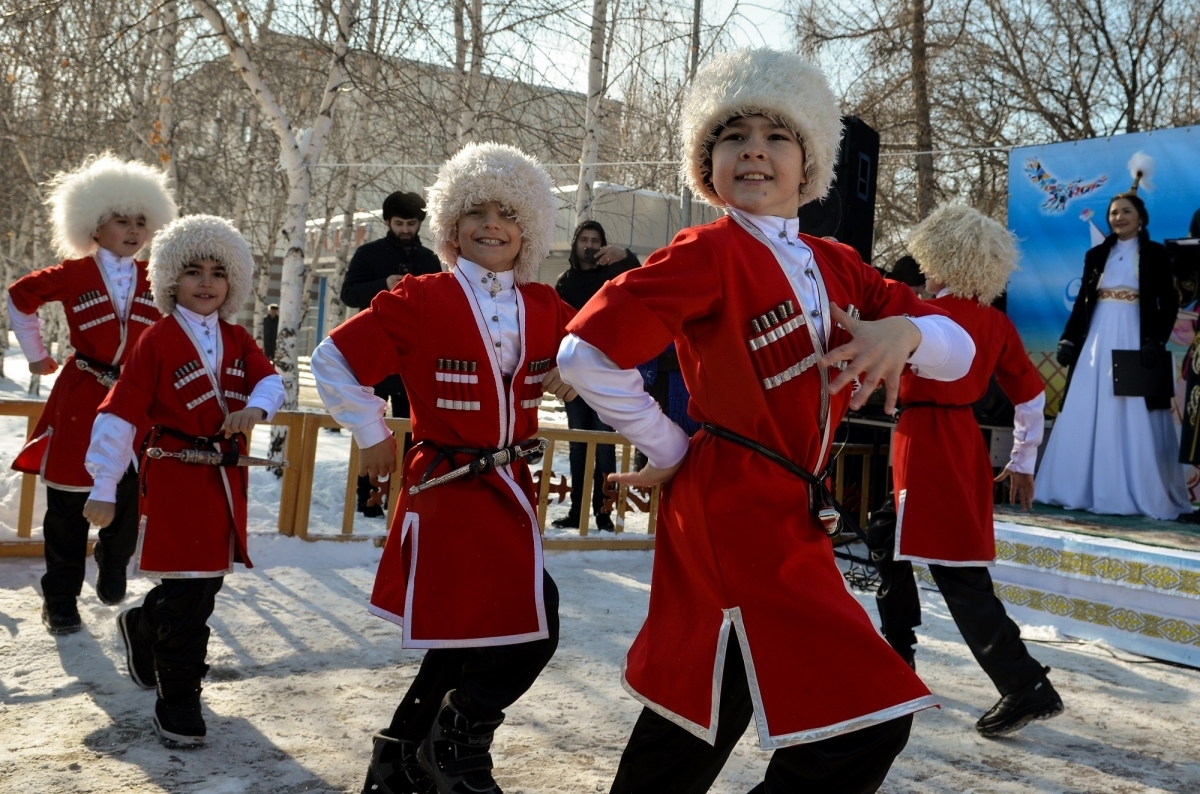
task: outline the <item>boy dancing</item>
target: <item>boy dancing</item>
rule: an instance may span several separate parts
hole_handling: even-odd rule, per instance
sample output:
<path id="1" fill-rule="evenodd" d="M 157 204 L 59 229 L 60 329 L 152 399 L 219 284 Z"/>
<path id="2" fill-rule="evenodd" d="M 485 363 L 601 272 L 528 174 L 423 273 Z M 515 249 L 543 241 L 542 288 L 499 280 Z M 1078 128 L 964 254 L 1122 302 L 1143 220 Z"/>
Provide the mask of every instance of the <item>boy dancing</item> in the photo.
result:
<path id="1" fill-rule="evenodd" d="M 980 734 L 994 737 L 1015 731 L 1031 721 L 1062 714 L 1063 702 L 1045 674 L 1049 671 L 1032 658 L 994 590 L 988 568 L 995 560 L 991 461 L 970 406 L 985 394 L 992 374 L 1015 407 L 1012 457 L 996 481 L 1011 480 L 1010 500 L 1029 510 L 1033 499 L 1036 452 L 1043 435 L 1044 385 L 1009 317 L 989 305 L 1005 290 L 1010 273 L 1016 269 L 1017 251 L 1010 234 L 1002 225 L 965 206 L 946 206 L 938 210 L 913 230 L 908 246 L 926 277 L 926 289 L 937 296 L 928 303 L 943 310 L 972 336 L 977 352 L 968 374 L 954 383 L 933 382 L 909 370 L 900 381 L 902 413 L 894 435 L 894 491 L 897 505 L 894 536 L 882 540 L 877 552 L 882 580 L 877 599 L 884 637 L 910 665 L 915 663 L 913 627 L 920 624 L 920 608 L 911 561 L 926 563 L 968 647 L 1001 694 L 1001 699 L 975 725 Z"/>
<path id="2" fill-rule="evenodd" d="M 757 792 L 874 792 L 907 740 L 913 713 L 937 704 L 925 686 L 889 647 L 845 586 L 826 535 L 825 479 L 833 431 L 849 407 L 859 407 L 882 381 L 891 411 L 905 361 L 919 365 L 923 377 L 954 380 L 967 372 L 973 348 L 965 333 L 903 286 L 883 279 L 847 246 L 798 233 L 797 208 L 825 196 L 832 179 L 841 130 L 838 107 L 822 73 L 794 55 L 759 49 L 720 56 L 699 72 L 683 103 L 684 176 L 695 192 L 728 213 L 716 222 L 683 230 L 642 267 L 607 283 L 573 321 L 558 357 L 564 378 L 609 423 L 646 453 L 650 463 L 640 471 L 610 479 L 636 485 L 668 484 L 663 492 L 648 616 L 624 663 L 624 684 L 644 707 L 619 765 L 612 792 L 706 792 L 752 718 L 762 747 L 774 752 Z M 645 393 L 635 365 L 656 356 L 673 341 L 691 398 L 689 413 L 703 428 L 690 440 Z M 831 670 L 847 685 L 830 686 Z"/>
<path id="3" fill-rule="evenodd" d="M 41 619 L 51 634 L 69 634 L 82 628 L 76 602 L 84 580 L 89 525 L 82 512 L 93 481 L 83 465 L 94 417 L 138 339 L 160 316 L 150 295 L 145 262 L 133 258 L 159 229 L 173 219 L 177 209 L 164 172 L 104 154 L 75 171 L 57 175 L 49 198 L 54 246 L 64 258 L 60 264 L 30 273 L 9 286 L 7 305 L 13 330 L 34 374 L 47 375 L 59 369 L 41 338 L 37 309 L 47 303 L 62 302 L 74 352 L 64 363 L 36 427 L 12 465 L 15 470 L 40 475 L 47 489 L 47 507 L 43 525 L 46 572 L 41 581 L 44 600 Z M 120 470 L 115 483 L 116 518 L 101 531 L 94 552 L 98 570 L 95 591 L 102 604 L 120 604 L 126 594 L 126 568 L 137 537 L 137 479 L 134 470 Z"/>
<path id="4" fill-rule="evenodd" d="M 251 291 L 253 260 L 245 241 L 229 220 L 197 214 L 174 221 L 158 234 L 150 260 L 150 281 L 154 302 L 164 317 L 146 332 L 96 418 L 85 464 L 96 482 L 83 512 L 91 522 L 103 528 L 115 518 L 115 484 L 131 462 L 133 442 L 141 441 L 138 570 L 163 581 L 137 606 L 117 617 L 131 679 L 143 688 L 158 688 L 153 725 L 168 747 L 195 747 L 205 742 L 206 728 L 200 708 L 201 681 L 207 671 L 208 619 L 215 607 L 215 597 L 235 561 L 253 567 L 247 551 L 247 439 L 255 423 L 269 420 L 284 402 L 283 381 L 248 332 L 234 322 Z M 146 422 L 152 427 L 143 434 L 138 429 Z"/>
<path id="5" fill-rule="evenodd" d="M 556 205 L 548 175 L 536 161 L 512 147 L 490 143 L 467 146 L 444 165 L 428 193 L 430 225 L 436 251 L 451 272 L 407 278 L 374 298 L 369 308 L 335 329 L 313 354 L 312 369 L 322 399 L 339 424 L 351 430 L 362 450 L 361 473 L 384 477 L 396 469 L 396 443 L 383 420 L 385 404 L 366 387 L 393 373 L 401 375 L 409 397 L 415 444 L 404 458 L 404 488 L 373 589 L 370 612 L 403 626 L 402 648 L 430 648 L 388 728 L 377 734 L 363 792 L 393 794 L 435 791 L 441 794 L 498 793 L 488 749 L 508 707 L 529 689 L 554 652 L 558 639 L 558 591 L 543 565 L 532 478 L 521 454 L 531 449 L 543 389 L 572 400 L 574 392 L 559 380 L 553 359 L 574 311 L 548 286 L 536 282 L 538 267 L 552 243 Z M 437 485 L 430 480 L 506 449 L 516 460 Z M 414 495 L 413 486 L 430 484 Z"/>

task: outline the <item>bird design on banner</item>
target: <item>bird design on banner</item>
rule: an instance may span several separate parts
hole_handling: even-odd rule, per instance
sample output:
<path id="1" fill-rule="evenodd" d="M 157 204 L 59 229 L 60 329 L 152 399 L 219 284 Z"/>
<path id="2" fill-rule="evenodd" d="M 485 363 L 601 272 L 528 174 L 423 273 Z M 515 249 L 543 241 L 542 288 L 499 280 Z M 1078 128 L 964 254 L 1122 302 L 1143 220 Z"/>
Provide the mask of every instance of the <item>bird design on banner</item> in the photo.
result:
<path id="1" fill-rule="evenodd" d="M 1025 165 L 1025 172 L 1033 182 L 1048 195 L 1041 207 L 1045 212 L 1062 212 L 1071 200 L 1095 191 L 1107 182 L 1107 175 L 1102 175 L 1088 182 L 1081 179 L 1076 179 L 1064 184 L 1046 171 L 1038 158 L 1029 158 Z"/>

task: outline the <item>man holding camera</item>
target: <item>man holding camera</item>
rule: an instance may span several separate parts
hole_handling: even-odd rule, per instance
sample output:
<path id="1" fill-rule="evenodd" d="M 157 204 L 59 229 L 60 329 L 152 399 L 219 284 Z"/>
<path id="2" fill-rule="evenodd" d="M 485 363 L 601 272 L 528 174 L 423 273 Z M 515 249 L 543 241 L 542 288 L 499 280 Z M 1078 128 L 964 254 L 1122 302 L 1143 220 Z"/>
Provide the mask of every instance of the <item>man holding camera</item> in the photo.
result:
<path id="1" fill-rule="evenodd" d="M 608 281 L 640 265 L 638 258 L 628 249 L 608 245 L 603 227 L 599 222 L 589 220 L 579 224 L 574 233 L 568 269 L 557 281 L 556 288 L 562 300 L 578 310 Z M 613 531 L 612 517 L 602 510 L 604 502 L 604 487 L 609 473 L 615 472 L 615 448 L 611 445 L 597 445 L 592 496 L 592 510 L 598 530 Z M 552 522 L 555 528 L 573 528 L 579 526 L 586 459 L 586 443 L 574 442 L 570 446 L 571 486 L 571 505 L 568 515 Z M 566 404 L 568 426 L 572 429 L 600 431 L 612 431 L 582 399 L 578 397 Z"/>

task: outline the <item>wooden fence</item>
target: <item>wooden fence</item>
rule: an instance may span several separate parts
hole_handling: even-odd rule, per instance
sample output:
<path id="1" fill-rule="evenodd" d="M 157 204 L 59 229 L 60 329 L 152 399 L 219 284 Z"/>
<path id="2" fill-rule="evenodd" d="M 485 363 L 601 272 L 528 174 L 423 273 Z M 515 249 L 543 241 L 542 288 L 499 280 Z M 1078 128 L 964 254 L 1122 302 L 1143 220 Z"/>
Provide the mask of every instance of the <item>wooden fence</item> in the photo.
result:
<path id="1" fill-rule="evenodd" d="M 534 465 L 535 484 L 538 489 L 537 521 L 544 533 L 549 505 L 556 495 L 561 502 L 568 486 L 564 477 L 554 484 L 553 454 L 571 442 L 587 443 L 587 450 L 579 524 L 576 535 L 544 537 L 543 544 L 546 549 L 653 549 L 661 488 L 634 492 L 622 485 L 611 497 L 615 532 L 599 536 L 589 528 L 597 444 L 615 444 L 618 471 L 630 471 L 634 447 L 618 433 L 572 430 L 564 427 L 543 425 L 537 434 L 551 442 L 541 462 Z M 309 540 L 359 540 L 368 537 L 354 532 L 359 447 L 352 439 L 345 481 L 345 498 L 339 534 L 310 534 L 310 514 L 320 430 L 338 426 L 327 413 L 305 411 L 279 411 L 269 424 L 289 429 L 283 455 L 290 465 L 283 470 L 277 524 L 279 533 Z M 34 501 L 37 487 L 36 475 L 23 475 L 21 480 L 16 541 L 0 541 L 0 556 L 41 556 L 43 543 L 32 538 Z M 870 445 L 852 445 L 844 449 L 836 471 L 836 488 L 839 499 L 843 498 L 844 463 L 847 457 L 862 457 L 862 493 L 869 493 L 871 456 L 888 452 Z M 0 400 L 0 415 L 27 417 L 27 426 L 31 431 L 41 414 L 45 402 L 30 400 Z M 647 533 L 623 533 L 626 520 L 635 510 L 647 513 Z M 403 478 L 398 473 L 389 480 L 388 519 L 389 527 Z M 407 419 L 386 419 L 389 427 L 399 438 L 412 427 Z M 865 525 L 868 505 L 863 499 L 860 509 L 861 524 Z"/>

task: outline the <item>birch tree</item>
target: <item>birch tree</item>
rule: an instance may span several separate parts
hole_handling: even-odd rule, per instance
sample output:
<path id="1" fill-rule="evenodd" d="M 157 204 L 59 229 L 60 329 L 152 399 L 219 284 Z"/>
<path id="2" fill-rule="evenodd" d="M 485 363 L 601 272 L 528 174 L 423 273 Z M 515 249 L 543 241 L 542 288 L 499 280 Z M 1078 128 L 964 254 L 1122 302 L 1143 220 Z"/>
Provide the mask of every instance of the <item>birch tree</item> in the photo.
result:
<path id="1" fill-rule="evenodd" d="M 604 90 L 605 66 L 605 37 L 607 25 L 608 0 L 594 0 L 591 25 L 588 70 L 588 88 L 584 135 L 578 184 L 576 189 L 575 222 L 576 226 L 591 217 L 594 198 L 593 186 L 595 181 L 601 131 L 600 120 L 600 106 Z"/>

